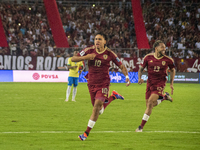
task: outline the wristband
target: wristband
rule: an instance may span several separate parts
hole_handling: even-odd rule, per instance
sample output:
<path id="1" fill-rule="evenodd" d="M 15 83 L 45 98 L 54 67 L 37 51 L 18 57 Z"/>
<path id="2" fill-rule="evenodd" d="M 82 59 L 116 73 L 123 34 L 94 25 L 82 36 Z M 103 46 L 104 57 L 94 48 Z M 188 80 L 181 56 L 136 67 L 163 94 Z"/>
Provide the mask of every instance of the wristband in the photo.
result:
<path id="1" fill-rule="evenodd" d="M 126 75 L 126 80 L 128 78 L 129 80 L 129 76 L 127 75 Z"/>

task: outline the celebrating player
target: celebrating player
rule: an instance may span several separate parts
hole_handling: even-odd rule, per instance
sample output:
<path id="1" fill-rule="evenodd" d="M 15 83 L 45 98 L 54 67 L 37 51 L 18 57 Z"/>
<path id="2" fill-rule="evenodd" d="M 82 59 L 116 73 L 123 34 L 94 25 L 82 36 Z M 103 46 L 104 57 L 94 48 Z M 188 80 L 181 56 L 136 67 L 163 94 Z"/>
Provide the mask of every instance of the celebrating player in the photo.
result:
<path id="1" fill-rule="evenodd" d="M 145 56 L 144 59 L 143 63 L 140 68 L 138 72 L 138 76 L 139 80 L 138 79 L 138 84 L 142 84 L 143 80 L 141 79 L 142 73 L 145 67 L 147 67 L 148 71 L 148 76 L 146 92 L 146 108 L 141 124 L 136 130 L 136 132 L 142 132 L 143 128 L 145 124 L 148 120 L 151 114 L 153 107 L 157 106 L 159 104 L 164 100 L 168 100 L 172 102 L 173 100 L 167 92 L 163 95 L 163 91 L 165 87 L 167 79 L 166 80 L 168 66 L 170 70 L 170 83 L 171 93 L 173 96 L 173 89 L 174 91 L 173 84 L 175 73 L 175 68 L 173 59 L 165 55 L 166 48 L 164 43 L 159 40 L 154 43 L 153 47 L 155 51 L 155 53 L 151 53 Z"/>
<path id="2" fill-rule="evenodd" d="M 88 74 L 88 87 L 90 94 L 91 100 L 93 107 L 93 111 L 88 123 L 87 129 L 86 130 L 83 134 L 79 135 L 80 140 L 86 140 L 91 130 L 94 126 L 98 118 L 99 114 L 102 114 L 104 110 L 110 103 L 112 101 L 115 99 L 125 99 L 121 95 L 114 91 L 112 93 L 110 97 L 108 98 L 109 91 L 110 81 L 109 73 L 110 61 L 112 61 L 120 68 L 122 72 L 126 77 L 126 86 L 130 86 L 130 83 L 127 70 L 125 66 L 122 63 L 114 52 L 107 47 L 105 46 L 106 42 L 106 37 L 107 36 L 102 33 L 97 33 L 95 37 L 94 42 L 95 45 L 90 47 L 86 48 L 80 52 L 77 56 L 73 56 L 71 60 L 75 62 L 86 60 L 88 60 L 89 73 Z"/>
<path id="3" fill-rule="evenodd" d="M 69 99 L 69 97 L 71 90 L 72 85 L 73 83 L 72 99 L 72 101 L 76 102 L 75 98 L 76 96 L 78 83 L 79 75 L 81 71 L 81 69 L 79 73 L 80 66 L 82 69 L 83 67 L 83 63 L 82 61 L 78 62 L 75 62 L 77 63 L 71 61 L 71 56 L 68 60 L 67 66 L 65 67 L 58 67 L 58 69 L 65 69 L 65 68 L 67 69 L 68 67 L 69 71 L 68 83 L 68 87 L 66 91 L 66 101 L 65 99 L 66 103 Z M 76 56 L 77 55 L 79 51 L 77 50 L 75 50 L 73 54 L 73 56 Z"/>

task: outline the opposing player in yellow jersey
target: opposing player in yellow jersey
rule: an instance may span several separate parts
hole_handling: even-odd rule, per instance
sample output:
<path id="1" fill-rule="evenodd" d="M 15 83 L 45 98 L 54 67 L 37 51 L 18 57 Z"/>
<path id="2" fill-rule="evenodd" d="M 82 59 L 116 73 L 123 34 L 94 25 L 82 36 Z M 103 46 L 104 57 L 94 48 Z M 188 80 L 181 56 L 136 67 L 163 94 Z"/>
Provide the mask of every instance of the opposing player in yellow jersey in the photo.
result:
<path id="1" fill-rule="evenodd" d="M 78 62 L 72 62 L 71 60 L 71 56 L 68 60 L 67 66 L 66 68 L 68 68 L 69 70 L 68 85 L 68 87 L 66 91 L 66 101 L 65 99 L 66 103 L 69 99 L 69 96 L 71 92 L 72 83 L 73 85 L 72 100 L 72 101 L 76 102 L 75 99 L 75 98 L 77 91 L 78 82 L 79 78 L 79 74 L 81 73 L 81 71 L 79 72 L 80 68 L 83 68 L 83 63 L 82 61 Z M 75 56 L 77 55 L 79 51 L 74 51 L 73 55 Z M 65 67 L 58 67 L 58 69 L 62 69 L 65 68 Z"/>

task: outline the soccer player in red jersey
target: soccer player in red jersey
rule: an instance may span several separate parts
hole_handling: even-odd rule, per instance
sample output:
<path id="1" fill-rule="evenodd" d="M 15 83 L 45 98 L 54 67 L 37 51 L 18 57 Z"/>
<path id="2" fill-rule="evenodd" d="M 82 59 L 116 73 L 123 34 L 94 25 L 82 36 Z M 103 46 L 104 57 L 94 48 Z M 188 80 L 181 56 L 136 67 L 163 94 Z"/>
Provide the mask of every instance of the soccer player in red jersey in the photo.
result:
<path id="1" fill-rule="evenodd" d="M 163 93 L 167 80 L 166 75 L 167 77 L 167 70 L 169 66 L 170 72 L 170 83 L 171 93 L 173 96 L 173 89 L 174 91 L 173 84 L 175 73 L 175 68 L 173 59 L 165 55 L 166 48 L 164 43 L 160 40 L 158 40 L 154 43 L 153 47 L 155 51 L 155 53 L 151 53 L 146 55 L 144 58 L 143 64 L 141 66 L 138 72 L 138 84 L 142 84 L 144 82 L 142 78 L 141 80 L 142 73 L 145 67 L 147 67 L 148 72 L 148 76 L 146 92 L 146 108 L 141 124 L 135 131 L 138 132 L 142 132 L 143 128 L 145 124 L 148 120 L 151 114 L 153 107 L 157 106 L 159 104 L 164 100 L 168 100 L 172 102 L 173 100 L 167 92 L 163 95 Z"/>
<path id="2" fill-rule="evenodd" d="M 95 45 L 84 49 L 76 56 L 73 56 L 71 60 L 75 62 L 83 61 L 84 60 L 88 60 L 88 65 L 89 69 L 88 74 L 88 87 L 90 94 L 91 100 L 93 107 L 93 111 L 88 123 L 87 129 L 86 130 L 83 134 L 79 135 L 79 138 L 83 141 L 84 139 L 85 141 L 88 136 L 91 130 L 94 126 L 98 118 L 99 114 L 102 114 L 104 110 L 110 103 L 112 101 L 115 99 L 125 99 L 121 95 L 114 91 L 112 93 L 110 97 L 108 98 L 109 91 L 110 81 L 109 73 L 110 61 L 112 61 L 120 68 L 122 72 L 126 77 L 126 86 L 130 86 L 130 81 L 129 79 L 127 70 L 115 53 L 107 47 L 105 46 L 106 42 L 106 37 L 107 36 L 102 33 L 97 33 L 95 37 L 94 42 Z"/>

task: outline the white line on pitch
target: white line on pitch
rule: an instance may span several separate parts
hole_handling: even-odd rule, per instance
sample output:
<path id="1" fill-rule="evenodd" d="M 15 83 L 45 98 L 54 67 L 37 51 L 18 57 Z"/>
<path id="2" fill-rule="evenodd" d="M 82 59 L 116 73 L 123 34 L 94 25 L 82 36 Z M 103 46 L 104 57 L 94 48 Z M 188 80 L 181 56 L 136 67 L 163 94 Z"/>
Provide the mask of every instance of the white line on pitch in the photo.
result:
<path id="1" fill-rule="evenodd" d="M 23 134 L 38 133 L 81 133 L 84 131 L 22 131 L 18 132 L 12 131 L 14 132 L 0 132 L 0 134 Z M 143 133 L 187 133 L 196 134 L 200 134 L 200 132 L 190 131 L 143 131 Z M 131 133 L 131 132 L 135 133 L 135 131 L 91 131 L 91 133 Z"/>

